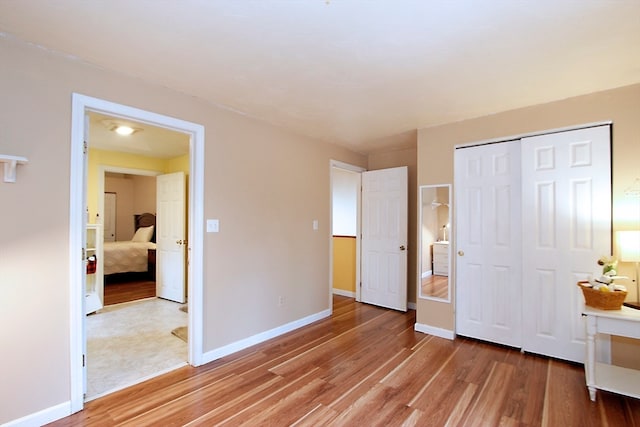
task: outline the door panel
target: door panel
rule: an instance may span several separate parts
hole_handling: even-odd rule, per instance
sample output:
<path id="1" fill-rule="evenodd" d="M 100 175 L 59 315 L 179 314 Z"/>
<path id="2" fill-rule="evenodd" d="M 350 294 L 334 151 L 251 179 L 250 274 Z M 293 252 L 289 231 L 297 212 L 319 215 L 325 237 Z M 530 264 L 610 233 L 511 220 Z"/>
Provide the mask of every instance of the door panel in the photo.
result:
<path id="1" fill-rule="evenodd" d="M 116 241 L 116 217 L 117 197 L 117 193 L 113 193 L 106 192 L 104 195 L 104 242 L 112 242 Z"/>
<path id="2" fill-rule="evenodd" d="M 361 301 L 403 311 L 407 311 L 407 249 L 408 198 L 407 167 L 402 167 L 366 172 L 362 173 L 362 278 Z"/>
<path id="3" fill-rule="evenodd" d="M 581 313 L 583 298 L 575 282 L 586 280 L 596 268 L 595 261 L 601 256 L 611 252 L 611 231 L 610 132 L 608 125 L 522 139 L 523 209 L 523 228 L 530 232 L 524 234 L 523 247 L 523 298 L 531 303 L 523 305 L 524 350 L 579 362 L 584 360 L 584 329 Z"/>
<path id="4" fill-rule="evenodd" d="M 183 172 L 157 176 L 157 224 L 156 237 L 157 241 L 156 284 L 156 292 L 159 297 L 182 303 L 186 302 L 185 267 L 186 229 L 185 225 L 186 207 L 186 180 Z"/>
<path id="5" fill-rule="evenodd" d="M 456 247 L 458 251 L 456 263 L 456 330 L 458 334 L 517 347 L 521 346 L 521 269 L 520 189 L 519 176 L 520 149 L 517 141 L 459 149 L 455 151 L 456 221 Z"/>

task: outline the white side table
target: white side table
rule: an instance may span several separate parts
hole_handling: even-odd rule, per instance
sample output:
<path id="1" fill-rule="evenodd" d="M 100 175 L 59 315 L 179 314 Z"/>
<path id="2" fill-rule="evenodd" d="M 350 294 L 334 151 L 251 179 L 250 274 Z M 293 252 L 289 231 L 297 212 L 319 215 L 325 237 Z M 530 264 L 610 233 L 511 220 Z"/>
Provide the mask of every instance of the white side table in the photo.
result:
<path id="1" fill-rule="evenodd" d="M 596 333 L 602 333 L 640 339 L 640 310 L 638 310 L 623 306 L 620 310 L 601 310 L 585 306 L 582 312 L 586 319 L 586 332 L 587 336 L 585 369 L 586 381 L 591 400 L 595 401 L 597 389 L 609 391 L 640 399 L 640 371 L 597 362 L 595 358 L 596 350 Z"/>

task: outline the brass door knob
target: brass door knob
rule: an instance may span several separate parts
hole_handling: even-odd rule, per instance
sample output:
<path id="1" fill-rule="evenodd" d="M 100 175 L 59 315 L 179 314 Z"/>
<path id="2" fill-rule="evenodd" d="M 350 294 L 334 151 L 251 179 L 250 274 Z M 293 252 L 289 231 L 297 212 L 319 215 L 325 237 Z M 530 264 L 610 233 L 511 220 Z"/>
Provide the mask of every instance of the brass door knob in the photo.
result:
<path id="1" fill-rule="evenodd" d="M 464 251 L 460 250 L 459 252 L 458 250 L 458 255 L 460 256 L 464 256 Z"/>

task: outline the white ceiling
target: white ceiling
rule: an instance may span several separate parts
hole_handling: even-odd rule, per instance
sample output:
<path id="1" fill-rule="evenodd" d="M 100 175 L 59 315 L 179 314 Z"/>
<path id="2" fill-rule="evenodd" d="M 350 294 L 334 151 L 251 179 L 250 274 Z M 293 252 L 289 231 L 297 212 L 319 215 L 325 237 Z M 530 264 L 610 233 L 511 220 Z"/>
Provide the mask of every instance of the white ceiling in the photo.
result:
<path id="1" fill-rule="evenodd" d="M 258 0 L 109 0 L 0 0 L 0 31 L 106 68 L 150 81 L 321 140 L 344 145 L 361 153 L 415 142 L 416 129 L 640 82 L 640 0 Z"/>

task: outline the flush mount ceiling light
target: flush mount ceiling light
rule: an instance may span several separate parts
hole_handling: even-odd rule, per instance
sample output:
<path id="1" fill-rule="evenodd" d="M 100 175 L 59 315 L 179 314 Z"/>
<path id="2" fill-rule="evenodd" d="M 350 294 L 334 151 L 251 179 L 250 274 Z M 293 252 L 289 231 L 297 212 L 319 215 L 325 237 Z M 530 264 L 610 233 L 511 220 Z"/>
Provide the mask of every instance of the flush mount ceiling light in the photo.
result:
<path id="1" fill-rule="evenodd" d="M 114 121 L 106 120 L 102 122 L 105 126 L 109 130 L 125 136 L 134 134 L 134 133 L 143 131 L 143 129 L 134 127 L 127 124 L 119 123 Z"/>

